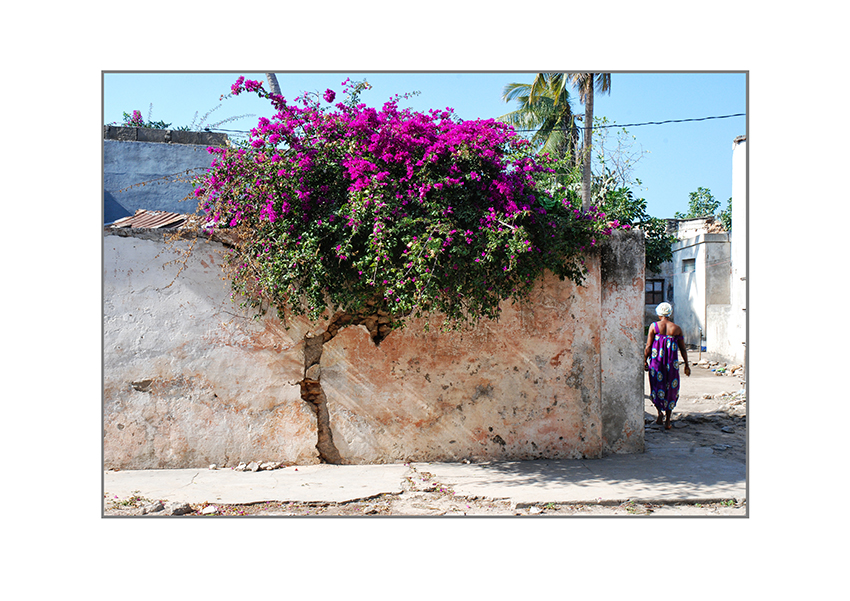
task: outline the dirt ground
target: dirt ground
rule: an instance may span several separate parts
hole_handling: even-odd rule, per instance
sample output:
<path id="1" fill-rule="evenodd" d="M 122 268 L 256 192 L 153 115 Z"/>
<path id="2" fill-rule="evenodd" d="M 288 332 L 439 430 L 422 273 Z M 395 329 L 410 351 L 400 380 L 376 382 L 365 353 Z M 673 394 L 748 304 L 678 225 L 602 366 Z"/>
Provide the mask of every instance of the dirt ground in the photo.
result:
<path id="1" fill-rule="evenodd" d="M 690 377 L 685 377 L 682 371 L 680 398 L 673 413 L 672 430 L 666 431 L 655 423 L 657 413 L 650 400 L 648 379 L 645 379 L 645 438 L 648 448 L 655 444 L 669 444 L 711 447 L 715 455 L 746 464 L 747 405 L 744 387 L 745 383 L 743 375 L 716 375 L 712 367 L 701 367 L 694 365 Z"/>
<path id="2" fill-rule="evenodd" d="M 614 506 L 594 504 L 551 504 L 518 507 L 505 500 L 460 497 L 452 490 L 434 479 L 432 474 L 411 468 L 400 494 L 387 494 L 366 500 L 344 503 L 303 503 L 269 502 L 246 505 L 191 506 L 188 516 L 518 516 L 627 516 L 631 515 L 676 516 L 746 516 L 746 503 L 732 501 L 707 504 L 652 504 L 631 502 Z M 662 448 L 666 445 L 711 447 L 715 455 L 746 464 L 746 399 L 743 393 L 744 380 L 742 375 L 716 375 L 711 366 L 693 366 L 691 377 L 682 377 L 679 402 L 673 414 L 673 428 L 669 431 L 655 424 L 656 412 L 649 399 L 648 379 L 645 379 L 645 437 L 647 449 Z M 104 516 L 142 515 L 153 500 L 135 497 L 121 500 L 104 499 Z M 162 515 L 161 511 L 146 515 Z"/>

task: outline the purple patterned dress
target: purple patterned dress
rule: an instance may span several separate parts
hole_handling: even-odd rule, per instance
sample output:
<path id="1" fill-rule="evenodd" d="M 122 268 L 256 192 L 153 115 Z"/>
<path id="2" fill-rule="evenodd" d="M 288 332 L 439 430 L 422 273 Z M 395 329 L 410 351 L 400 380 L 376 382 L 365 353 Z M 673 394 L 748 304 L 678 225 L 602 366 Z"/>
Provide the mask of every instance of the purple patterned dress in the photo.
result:
<path id="1" fill-rule="evenodd" d="M 677 402 L 679 394 L 679 373 L 678 369 L 679 341 L 681 336 L 660 335 L 657 322 L 654 324 L 656 335 L 653 341 L 649 363 L 649 373 L 651 393 L 651 399 L 655 407 L 661 412 L 672 411 Z"/>

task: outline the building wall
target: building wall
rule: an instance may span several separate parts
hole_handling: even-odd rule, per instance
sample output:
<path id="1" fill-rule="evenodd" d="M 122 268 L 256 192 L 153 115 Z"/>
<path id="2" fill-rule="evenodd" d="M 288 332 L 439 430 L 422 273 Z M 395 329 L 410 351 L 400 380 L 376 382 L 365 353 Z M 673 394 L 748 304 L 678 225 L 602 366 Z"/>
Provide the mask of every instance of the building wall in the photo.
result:
<path id="1" fill-rule="evenodd" d="M 583 287 L 547 276 L 528 307 L 505 304 L 500 322 L 484 322 L 470 332 L 424 331 L 416 320 L 376 345 L 363 325 L 345 327 L 327 337 L 329 322 L 312 323 L 290 317 L 285 324 L 269 314 L 257 319 L 230 299 L 230 285 L 220 277 L 221 245 L 199 240 L 179 277 L 176 260 L 191 241 L 165 245 L 161 232 L 108 232 L 104 239 L 104 455 L 106 468 L 137 469 L 234 465 L 241 461 L 283 461 L 300 465 L 321 462 L 356 463 L 598 457 L 608 453 L 632 453 L 644 450 L 642 344 L 643 294 L 643 239 L 638 233 L 618 232 L 606 249 L 588 257 L 589 274 Z"/>
<path id="2" fill-rule="evenodd" d="M 602 415 L 604 452 L 626 453 L 643 452 L 644 407 L 642 402 L 635 403 L 635 392 L 640 390 L 641 400 L 644 384 L 643 360 L 644 342 L 644 297 L 645 263 L 643 234 L 638 231 L 627 237 L 619 232 L 602 247 L 601 255 L 602 277 L 602 328 L 601 332 L 602 366 Z"/>
<path id="3" fill-rule="evenodd" d="M 673 245 L 674 320 L 682 329 L 686 344 L 699 347 L 703 338 L 707 335 L 707 310 L 710 305 L 728 305 L 730 301 L 729 296 L 729 277 L 730 267 L 728 234 L 701 234 L 695 237 L 679 241 Z M 686 271 L 685 267 L 688 260 L 693 260 L 694 271 Z"/>
<path id="4" fill-rule="evenodd" d="M 714 295 L 707 300 L 706 357 L 712 360 L 741 365 L 745 365 L 747 315 L 746 311 L 747 271 L 747 173 L 746 137 L 739 137 L 734 141 L 732 159 L 733 192 L 732 209 L 732 228 L 728 249 L 723 249 L 714 260 L 715 270 L 707 275 L 713 284 L 711 290 Z"/>
<path id="5" fill-rule="evenodd" d="M 746 363 L 747 313 L 747 156 L 746 137 L 742 136 L 734 140 L 732 160 L 732 232 L 718 233 L 722 228 L 715 218 L 667 219 L 667 232 L 675 235 L 679 241 L 673 245 L 674 260 L 660 266 L 659 273 L 647 273 L 647 279 L 665 279 L 664 300 L 674 305 L 674 321 L 683 327 L 687 344 L 698 348 L 705 346 L 704 356 L 710 359 L 741 365 Z M 656 304 L 645 304 L 645 324 L 649 325 L 657 319 L 655 312 Z M 684 273 L 683 266 L 686 259 L 694 259 L 696 270 L 691 273 Z M 673 294 L 668 294 L 672 286 Z"/>
<path id="6" fill-rule="evenodd" d="M 731 301 L 728 338 L 729 342 L 728 359 L 732 363 L 744 365 L 746 361 L 747 319 L 747 265 L 748 249 L 747 244 L 748 224 L 747 220 L 748 196 L 748 181 L 747 144 L 746 137 L 739 137 L 734 141 L 733 152 L 733 185 L 731 251 L 732 272 L 731 277 Z"/>
<path id="7" fill-rule="evenodd" d="M 662 280 L 662 302 L 674 303 L 674 266 L 672 261 L 668 261 L 660 265 L 657 272 L 647 272 L 645 277 L 647 281 L 652 280 Z M 658 319 L 656 309 L 659 303 L 646 303 L 644 309 L 644 328 L 648 327 Z"/>
<path id="8" fill-rule="evenodd" d="M 207 150 L 208 146 L 223 146 L 228 139 L 222 134 L 107 126 L 104 130 L 103 163 L 104 223 L 112 223 L 118 219 L 132 215 L 139 209 L 158 210 L 180 213 L 193 213 L 198 206 L 193 194 L 192 177 L 203 173 L 211 165 L 211 158 Z"/>
<path id="9" fill-rule="evenodd" d="M 695 239 L 701 235 L 725 232 L 721 224 L 712 216 L 707 217 L 689 218 L 671 218 L 666 220 L 666 231 L 681 243 L 686 240 Z M 659 266 L 658 272 L 649 272 L 646 277 L 647 281 L 652 280 L 663 280 L 663 302 L 667 302 L 675 305 L 675 296 L 674 287 L 675 275 L 681 271 L 681 266 L 677 267 L 672 260 L 666 262 Z M 656 308 L 659 303 L 647 303 L 645 307 L 645 327 L 657 320 Z M 692 310 L 686 305 L 679 308 L 683 312 Z M 678 248 L 686 246 L 688 244 L 679 244 Z M 716 272 L 718 268 L 711 268 Z M 702 310 L 697 312 L 702 315 Z M 694 297 L 698 300 L 702 297 Z M 717 292 L 722 295 L 722 291 Z"/>
<path id="10" fill-rule="evenodd" d="M 730 324 L 731 304 L 715 304 L 713 305 L 708 305 L 706 311 L 706 328 L 705 343 L 706 351 L 701 355 L 709 360 L 728 362 L 730 361 L 729 355 L 730 347 L 729 341 L 730 337 Z"/>

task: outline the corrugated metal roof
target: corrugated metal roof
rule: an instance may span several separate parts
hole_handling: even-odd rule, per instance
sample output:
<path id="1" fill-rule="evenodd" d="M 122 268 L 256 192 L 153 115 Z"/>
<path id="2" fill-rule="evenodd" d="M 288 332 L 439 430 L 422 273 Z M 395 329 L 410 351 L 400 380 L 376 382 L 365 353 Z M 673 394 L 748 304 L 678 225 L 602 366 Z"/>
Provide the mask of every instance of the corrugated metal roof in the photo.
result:
<path id="1" fill-rule="evenodd" d="M 174 227 L 178 227 L 184 224 L 188 218 L 188 215 L 174 213 L 163 211 L 151 211 L 140 209 L 134 215 L 117 220 L 109 227 L 114 228 L 135 228 L 152 229 Z"/>

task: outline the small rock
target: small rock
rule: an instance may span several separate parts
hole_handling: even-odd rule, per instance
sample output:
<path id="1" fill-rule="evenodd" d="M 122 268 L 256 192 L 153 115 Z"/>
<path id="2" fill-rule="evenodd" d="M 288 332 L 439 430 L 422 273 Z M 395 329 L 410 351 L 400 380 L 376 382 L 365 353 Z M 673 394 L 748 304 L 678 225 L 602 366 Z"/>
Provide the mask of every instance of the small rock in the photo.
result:
<path id="1" fill-rule="evenodd" d="M 240 462 L 234 469 L 236 471 L 246 471 L 247 467 L 247 466 L 244 462 Z"/>
<path id="2" fill-rule="evenodd" d="M 252 461 L 247 467 L 246 469 L 253 472 L 257 472 L 259 469 L 259 463 L 255 462 Z"/>
<path id="3" fill-rule="evenodd" d="M 182 515 L 190 513 L 193 511 L 190 505 L 186 503 L 174 502 L 170 502 L 165 506 L 165 510 L 168 515 Z"/>
<path id="4" fill-rule="evenodd" d="M 731 445 L 720 444 L 716 444 L 711 447 L 711 448 L 716 451 L 724 451 L 731 448 Z"/>
<path id="5" fill-rule="evenodd" d="M 534 506 L 528 508 L 528 513 L 534 515 L 542 513 L 542 509 L 538 507 Z"/>
<path id="6" fill-rule="evenodd" d="M 721 432 L 728 433 L 734 433 L 735 431 L 733 427 L 731 426 L 725 426 L 721 428 Z"/>
<path id="7" fill-rule="evenodd" d="M 321 367 L 319 364 L 315 364 L 306 370 L 305 377 L 306 379 L 315 381 L 319 381 L 321 377 Z"/>
<path id="8" fill-rule="evenodd" d="M 199 514 L 205 515 L 209 515 L 214 514 L 218 512 L 218 508 L 217 507 L 213 505 L 209 505 L 201 510 Z"/>
<path id="9" fill-rule="evenodd" d="M 712 399 L 713 397 L 713 395 L 709 393 L 707 393 L 702 395 L 702 399 Z"/>
<path id="10" fill-rule="evenodd" d="M 136 391 L 143 392 L 147 392 L 150 390 L 153 380 L 151 379 L 139 380 L 141 381 L 132 382 L 131 385 Z"/>
<path id="11" fill-rule="evenodd" d="M 209 467 L 210 470 L 217 470 L 218 468 L 216 464 L 211 464 Z"/>
<path id="12" fill-rule="evenodd" d="M 146 515 L 152 513 L 156 513 L 164 510 L 164 505 L 159 501 L 155 501 L 142 507 L 141 511 L 142 515 Z"/>

